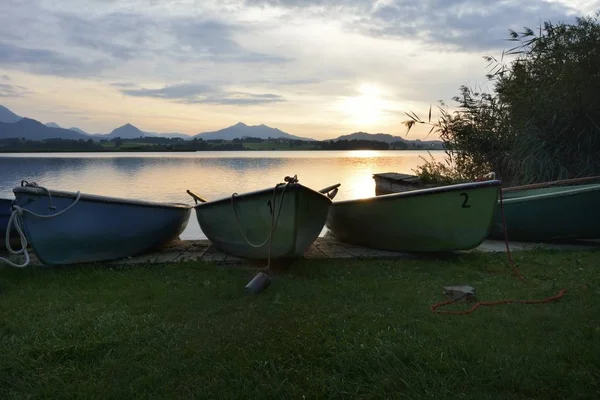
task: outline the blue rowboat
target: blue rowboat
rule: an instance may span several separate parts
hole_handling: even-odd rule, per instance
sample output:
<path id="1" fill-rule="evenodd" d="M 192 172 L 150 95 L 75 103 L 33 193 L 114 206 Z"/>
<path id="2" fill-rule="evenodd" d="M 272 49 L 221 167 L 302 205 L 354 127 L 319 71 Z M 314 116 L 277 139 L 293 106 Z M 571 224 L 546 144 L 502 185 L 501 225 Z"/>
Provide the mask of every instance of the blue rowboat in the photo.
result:
<path id="1" fill-rule="evenodd" d="M 113 260 L 141 254 L 161 247 L 178 237 L 186 227 L 191 213 L 192 205 L 176 203 L 161 203 L 45 189 L 34 184 L 23 185 L 14 188 L 15 204 L 22 208 L 18 219 L 27 240 L 39 260 L 46 265 L 56 265 Z"/>
<path id="2" fill-rule="evenodd" d="M 6 247 L 5 245 L 6 231 L 11 213 L 11 205 L 14 199 L 10 199 L 0 198 L 0 249 L 4 249 Z M 11 238 L 17 238 L 16 232 L 13 228 L 11 231 Z"/>

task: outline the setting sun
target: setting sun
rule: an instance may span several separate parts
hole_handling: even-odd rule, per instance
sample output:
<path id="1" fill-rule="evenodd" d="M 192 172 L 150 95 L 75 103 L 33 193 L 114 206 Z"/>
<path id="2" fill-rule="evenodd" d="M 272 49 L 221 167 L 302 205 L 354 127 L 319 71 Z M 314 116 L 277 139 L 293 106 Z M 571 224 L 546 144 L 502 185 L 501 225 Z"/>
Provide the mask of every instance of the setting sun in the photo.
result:
<path id="1" fill-rule="evenodd" d="M 358 88 L 359 96 L 348 97 L 343 99 L 339 107 L 342 112 L 347 115 L 352 123 L 363 125 L 374 124 L 380 122 L 385 102 L 381 97 L 382 91 L 375 85 L 367 83 L 364 83 Z"/>

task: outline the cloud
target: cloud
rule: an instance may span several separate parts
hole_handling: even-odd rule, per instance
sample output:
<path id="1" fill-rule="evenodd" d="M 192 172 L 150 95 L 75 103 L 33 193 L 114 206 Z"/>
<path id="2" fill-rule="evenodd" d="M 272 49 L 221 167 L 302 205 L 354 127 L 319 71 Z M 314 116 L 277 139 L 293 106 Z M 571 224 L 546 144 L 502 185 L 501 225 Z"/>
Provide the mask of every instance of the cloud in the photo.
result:
<path id="1" fill-rule="evenodd" d="M 171 71 L 183 64 L 188 68 L 209 63 L 228 64 L 278 64 L 288 62 L 291 58 L 247 49 L 239 43 L 235 36 L 242 36 L 251 26 L 243 24 L 231 24 L 216 19 L 210 15 L 179 14 L 168 12 L 152 15 L 142 8 L 119 7 L 118 3 L 106 4 L 106 11 L 88 12 L 74 4 L 72 11 L 59 6 L 45 9 L 42 2 L 25 1 L 0 13 L 0 64 L 44 75 L 91 77 L 107 77 L 129 72 L 141 65 L 148 69 L 152 68 L 156 71 Z"/>
<path id="2" fill-rule="evenodd" d="M 120 91 L 127 96 L 156 98 L 174 100 L 180 103 L 189 104 L 205 104 L 228 105 L 254 105 L 281 102 L 286 101 L 283 97 L 279 95 L 267 93 L 250 93 L 238 91 L 223 91 L 213 85 L 190 83 L 188 84 L 177 84 L 154 89 L 124 89 Z"/>
<path id="3" fill-rule="evenodd" d="M 151 18 L 138 14 L 118 12 L 110 13 L 105 15 L 81 16 L 63 12 L 58 12 L 53 14 L 57 19 L 60 29 L 65 38 L 65 45 L 69 47 L 83 49 L 97 53 L 116 61 L 122 62 L 134 59 L 150 58 L 161 50 L 161 43 L 157 41 L 155 35 L 160 29 L 160 24 Z"/>
<path id="4" fill-rule="evenodd" d="M 138 85 L 132 82 L 113 82 L 109 84 L 114 87 L 123 88 L 130 88 L 135 87 Z"/>
<path id="5" fill-rule="evenodd" d="M 9 75 L 5 74 L 1 75 L 0 74 L 0 78 L 2 78 L 2 79 L 7 81 L 11 81 L 11 79 Z"/>
<path id="6" fill-rule="evenodd" d="M 542 1 L 524 3 L 516 0 L 507 0 L 500 2 L 490 2 L 486 0 L 428 0 L 417 2 L 403 0 L 387 1 L 385 5 L 375 8 L 367 18 L 362 19 L 361 23 L 368 33 L 377 36 L 392 36 L 396 37 L 411 36 L 430 44 L 452 45 L 464 50 L 477 51 L 496 49 L 506 47 L 509 29 L 519 30 L 525 25 L 533 27 L 546 20 L 561 20 L 570 19 L 573 9 L 562 3 Z"/>
<path id="7" fill-rule="evenodd" d="M 6 98 L 7 97 L 21 97 L 31 93 L 31 92 L 24 87 L 19 85 L 15 85 L 0 83 L 0 97 Z"/>
<path id="8" fill-rule="evenodd" d="M 375 3 L 377 3 L 381 1 L 363 0 L 246 0 L 244 4 L 255 6 L 276 6 L 294 8 L 320 7 L 331 8 L 370 8 Z"/>
<path id="9" fill-rule="evenodd" d="M 171 49 L 170 52 L 180 58 L 197 59 L 205 59 L 216 62 L 269 63 L 279 63 L 291 61 L 289 58 L 256 52 L 246 50 L 232 38 L 234 33 L 242 33 L 250 28 L 230 24 L 213 20 L 200 20 L 188 18 L 178 18 L 170 21 L 169 31 L 176 39 L 175 49 Z"/>
<path id="10" fill-rule="evenodd" d="M 524 25 L 534 27 L 545 21 L 572 21 L 576 10 L 565 2 L 540 0 L 527 2 L 516 0 L 508 0 L 493 2 L 486 0 L 381 0 L 375 1 L 357 0 L 247 0 L 245 4 L 266 7 L 278 7 L 290 9 L 292 13 L 302 12 L 317 13 L 327 19 L 343 21 L 346 30 L 371 36 L 420 41 L 429 45 L 449 46 L 468 51 L 476 51 L 496 49 L 505 47 L 509 29 L 520 30 Z"/>
<path id="11" fill-rule="evenodd" d="M 237 105 L 241 106 L 246 105 L 256 105 L 284 102 L 285 98 L 279 95 L 273 94 L 258 94 L 242 92 L 224 92 L 222 93 L 216 93 L 208 96 L 202 99 L 188 101 L 191 103 L 202 103 L 207 104 L 230 105 Z"/>
<path id="12" fill-rule="evenodd" d="M 127 89 L 121 90 L 122 93 L 129 96 L 140 97 L 150 97 L 168 99 L 191 99 L 210 92 L 213 90 L 212 86 L 201 84 L 177 84 L 155 89 Z"/>
<path id="13" fill-rule="evenodd" d="M 103 62 L 99 61 L 87 62 L 52 50 L 44 49 L 22 47 L 0 42 L 0 65 L 6 65 L 16 67 L 27 67 L 33 72 L 41 74 L 47 74 L 59 76 L 67 76 L 90 75 L 95 74 L 102 68 Z"/>
<path id="14" fill-rule="evenodd" d="M 316 78 L 298 79 L 279 79 L 276 78 L 272 79 L 261 79 L 253 80 L 247 83 L 256 84 L 277 86 L 300 86 L 317 84 L 322 82 L 324 80 Z"/>

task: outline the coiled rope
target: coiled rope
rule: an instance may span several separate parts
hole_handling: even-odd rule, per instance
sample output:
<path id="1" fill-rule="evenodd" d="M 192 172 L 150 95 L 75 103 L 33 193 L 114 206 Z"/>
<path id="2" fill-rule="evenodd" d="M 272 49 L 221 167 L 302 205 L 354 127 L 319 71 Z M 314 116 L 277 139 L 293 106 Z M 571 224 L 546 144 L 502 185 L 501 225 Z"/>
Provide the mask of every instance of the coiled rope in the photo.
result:
<path id="1" fill-rule="evenodd" d="M 6 231 L 5 242 L 6 247 L 10 254 L 17 255 L 23 254 L 25 258 L 25 262 L 22 264 L 18 264 L 0 256 L 0 261 L 5 263 L 12 267 L 23 268 L 29 265 L 30 261 L 30 257 L 27 251 L 28 242 L 22 228 L 23 221 L 22 223 L 23 214 L 27 213 L 35 217 L 45 219 L 49 219 L 57 217 L 68 211 L 78 203 L 81 197 L 81 194 L 78 190 L 75 200 L 68 206 L 64 209 L 56 213 L 47 215 L 41 215 L 17 205 L 12 205 L 12 211 Z M 24 180 L 23 179 L 20 186 L 27 187 L 34 187 L 42 190 L 49 196 L 49 209 L 54 210 L 56 209 L 52 202 L 52 198 L 50 192 L 47 188 L 39 186 L 34 182 L 30 183 Z M 13 249 L 10 243 L 10 233 L 13 226 L 19 235 L 21 244 L 21 248 L 17 250 Z"/>
<path id="2" fill-rule="evenodd" d="M 233 193 L 231 197 L 231 203 L 236 219 L 239 230 L 243 238 L 247 244 L 255 248 L 259 248 L 268 243 L 269 246 L 268 251 L 268 261 L 266 269 L 270 269 L 272 242 L 272 238 L 280 217 L 283 206 L 286 190 L 290 185 L 298 182 L 297 175 L 292 176 L 294 177 L 285 177 L 284 180 L 287 183 L 279 183 L 274 187 L 272 201 L 273 208 L 271 214 L 271 224 L 268 236 L 261 244 L 255 244 L 250 241 L 246 235 L 242 226 L 234 201 L 235 197 L 239 194 Z M 276 196 L 278 188 L 283 185 L 284 186 L 282 192 L 278 210 L 275 210 L 276 202 Z"/>

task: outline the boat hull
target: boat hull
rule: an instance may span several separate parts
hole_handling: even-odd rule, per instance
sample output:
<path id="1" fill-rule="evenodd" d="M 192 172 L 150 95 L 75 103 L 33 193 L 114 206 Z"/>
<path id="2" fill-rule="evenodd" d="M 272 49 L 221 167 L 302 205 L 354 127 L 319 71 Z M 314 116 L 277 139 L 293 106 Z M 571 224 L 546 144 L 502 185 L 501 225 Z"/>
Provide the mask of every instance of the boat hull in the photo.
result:
<path id="1" fill-rule="evenodd" d="M 552 187 L 513 191 L 503 191 L 504 212 L 508 239 L 520 241 L 543 241 L 585 239 L 600 239 L 600 184 L 583 185 L 560 187 Z M 500 204 L 498 201 L 489 237 L 493 239 L 505 240 Z"/>
<path id="2" fill-rule="evenodd" d="M 92 195 L 82 193 L 79 202 L 64 213 L 56 217 L 43 219 L 24 212 L 22 216 L 22 227 L 29 244 L 40 261 L 47 265 L 59 265 L 113 260 L 141 254 L 160 247 L 175 239 L 183 232 L 189 220 L 192 206 L 183 204 L 157 203 Z M 54 210 L 49 209 L 49 196 L 39 188 L 19 187 L 13 189 L 16 199 L 15 203 L 23 208 L 41 215 L 54 214 L 63 210 L 75 201 L 76 193 L 50 190 Z"/>
<path id="3" fill-rule="evenodd" d="M 477 247 L 485 240 L 490 228 L 500 188 L 500 180 L 445 186 L 347 201 L 333 203 L 328 214 L 326 226 L 338 240 L 349 243 L 378 249 L 409 252 L 436 252 L 466 250 Z"/>
<path id="4" fill-rule="evenodd" d="M 331 201 L 328 197 L 297 183 L 287 185 L 283 193 L 285 185 L 281 185 L 277 189 L 275 200 L 273 205 L 273 188 L 236 195 L 233 202 L 237 211 L 237 219 L 232 204 L 231 197 L 195 205 L 197 219 L 201 229 L 214 246 L 229 254 L 250 259 L 267 259 L 269 255 L 269 245 L 267 240 L 272 224 L 272 211 L 277 216 L 281 204 L 281 212 L 273 233 L 271 247 L 271 259 L 301 257 L 322 231 Z M 265 244 L 257 248 L 248 244 L 246 238 L 254 245 Z"/>
<path id="5" fill-rule="evenodd" d="M 6 249 L 5 243 L 6 231 L 8 223 L 10 218 L 11 212 L 11 206 L 14 199 L 6 199 L 0 198 L 0 249 Z M 11 243 L 17 243 L 16 241 L 18 237 L 16 230 L 12 229 L 10 237 Z"/>

